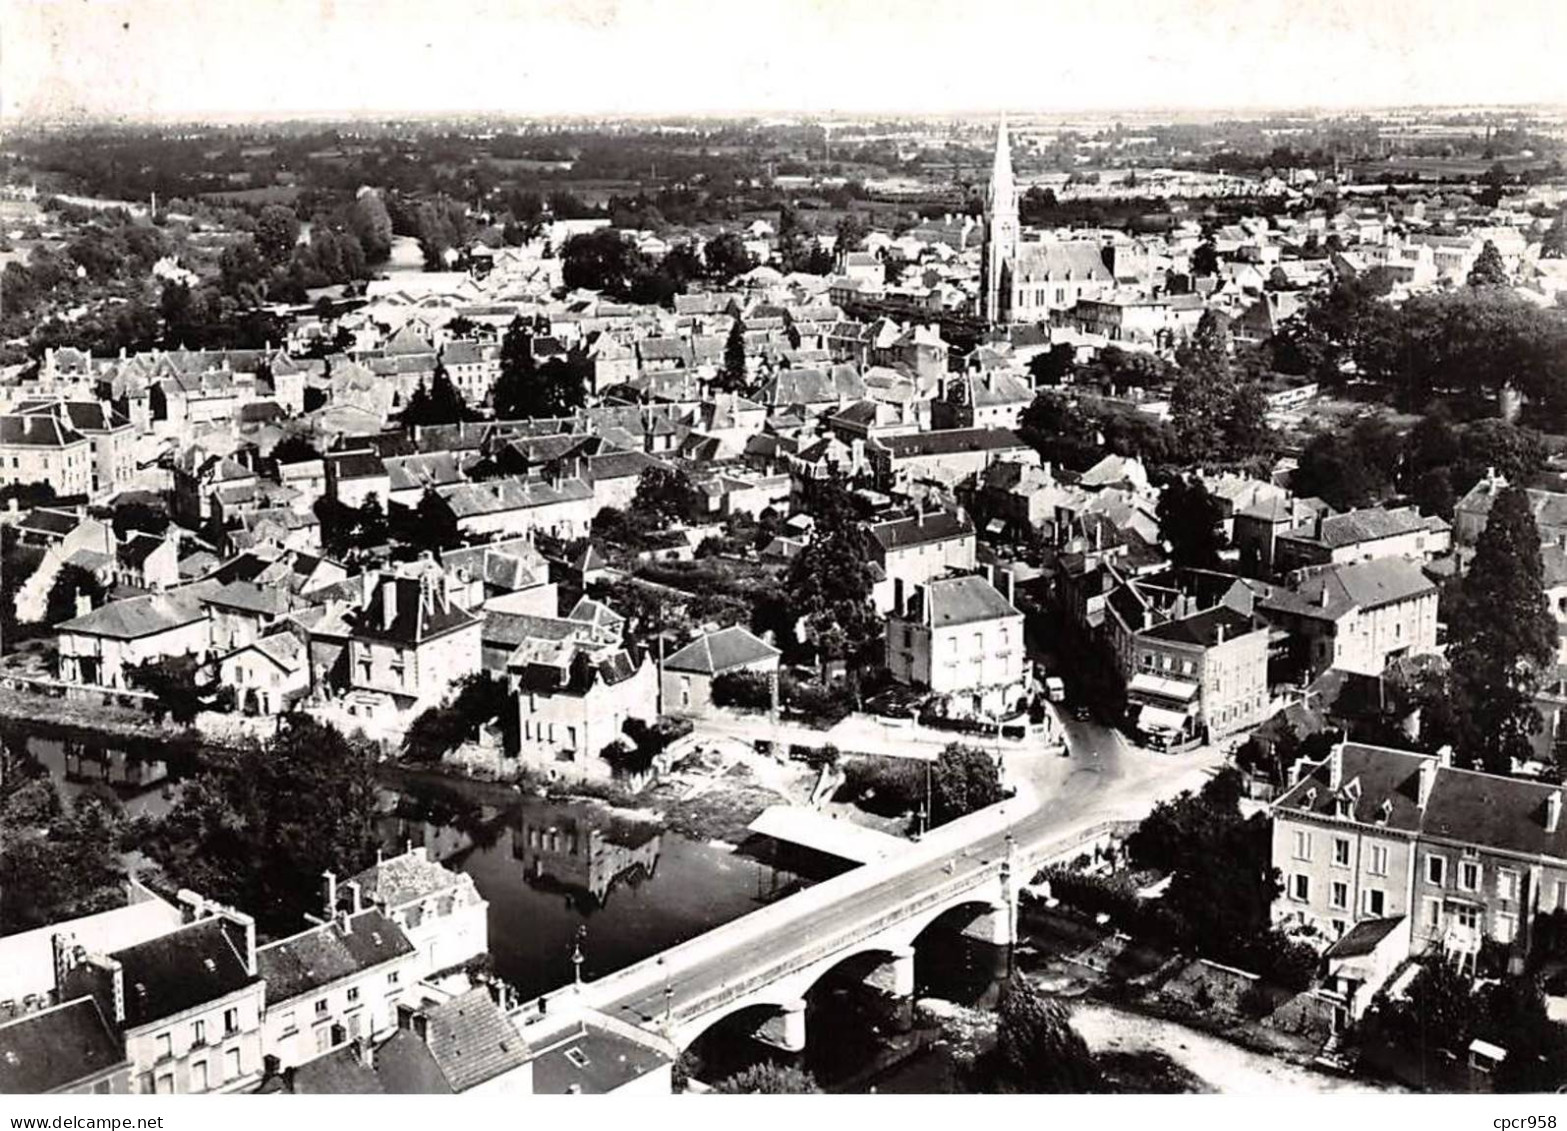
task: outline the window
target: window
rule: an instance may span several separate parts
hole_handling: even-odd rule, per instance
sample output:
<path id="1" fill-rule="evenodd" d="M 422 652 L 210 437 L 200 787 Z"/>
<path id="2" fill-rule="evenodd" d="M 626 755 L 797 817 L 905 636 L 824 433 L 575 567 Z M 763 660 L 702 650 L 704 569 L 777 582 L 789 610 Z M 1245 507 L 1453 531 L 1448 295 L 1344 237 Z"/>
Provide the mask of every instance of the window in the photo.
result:
<path id="1" fill-rule="evenodd" d="M 156 1094 L 173 1094 L 174 1090 L 172 1073 L 165 1073 L 157 1076 L 156 1083 Z"/>
<path id="2" fill-rule="evenodd" d="M 172 1037 L 170 1033 L 163 1033 L 158 1035 L 156 1039 L 157 1059 L 162 1060 L 171 1058 L 173 1054 L 172 1047 Z"/>
<path id="3" fill-rule="evenodd" d="M 206 1044 L 205 1020 L 197 1020 L 193 1022 L 192 1030 L 192 1047 L 200 1047 Z"/>
<path id="4" fill-rule="evenodd" d="M 387 973 L 387 984 L 391 985 L 395 985 L 399 984 L 400 976 L 400 972 L 395 970 Z"/>
<path id="5" fill-rule="evenodd" d="M 1427 927 L 1434 930 L 1441 928 L 1443 917 L 1441 903 L 1439 899 L 1429 897 L 1424 900 L 1425 910 L 1425 922 Z"/>
<path id="6" fill-rule="evenodd" d="M 316 1045 L 316 1052 L 321 1053 L 329 1051 L 332 1045 L 331 1031 L 333 1026 L 327 1025 L 322 1025 L 315 1030 Z"/>
<path id="7" fill-rule="evenodd" d="M 1478 890 L 1480 883 L 1480 864 L 1475 861 L 1465 860 L 1460 862 L 1458 877 L 1459 887 L 1463 890 L 1473 892 Z"/>
<path id="8" fill-rule="evenodd" d="M 94 1083 L 92 1088 L 93 1094 L 110 1094 L 110 1081 L 106 1080 L 99 1080 Z"/>
<path id="9" fill-rule="evenodd" d="M 1333 865 L 1346 868 L 1350 863 L 1351 841 L 1347 838 L 1335 837 L 1333 843 Z"/>
<path id="10" fill-rule="evenodd" d="M 1330 906 L 1335 909 L 1345 909 L 1348 905 L 1348 883 L 1341 881 L 1334 881 L 1330 888 Z"/>
<path id="11" fill-rule="evenodd" d="M 354 1003 L 358 1001 L 360 996 L 359 986 L 351 987 L 347 990 L 347 1002 Z"/>
<path id="12" fill-rule="evenodd" d="M 208 1068 L 207 1062 L 203 1060 L 193 1063 L 191 1069 L 191 1081 L 190 1088 L 192 1092 L 204 1092 L 209 1089 Z"/>
<path id="13" fill-rule="evenodd" d="M 1341 937 L 1347 930 L 1347 921 L 1340 919 L 1332 919 L 1332 926 L 1335 936 Z"/>
<path id="14" fill-rule="evenodd" d="M 1365 913 L 1372 916 L 1381 917 L 1385 912 L 1385 891 L 1373 888 L 1363 891 L 1363 903 Z"/>
<path id="15" fill-rule="evenodd" d="M 1291 895 L 1292 899 L 1301 902 L 1308 902 L 1310 897 L 1310 879 L 1307 874 L 1297 873 L 1292 876 Z"/>
<path id="16" fill-rule="evenodd" d="M 328 1000 L 324 998 L 318 1000 L 314 1006 L 314 1012 L 316 1017 L 322 1017 L 327 1015 L 328 1011 Z"/>
<path id="17" fill-rule="evenodd" d="M 241 1050 L 236 1048 L 227 1051 L 225 1059 L 225 1079 L 235 1079 L 242 1075 L 242 1067 Z"/>
<path id="18" fill-rule="evenodd" d="M 1508 869 L 1499 869 L 1497 879 L 1497 893 L 1501 898 L 1510 902 L 1517 902 L 1519 897 L 1520 875 L 1516 870 Z"/>
<path id="19" fill-rule="evenodd" d="M 284 1015 L 283 1020 L 283 1033 L 293 1033 L 297 1028 L 297 1020 L 295 1011 L 291 1010 Z"/>
<path id="20" fill-rule="evenodd" d="M 143 1094 L 152 1094 L 155 1090 L 153 1074 L 149 1073 L 144 1073 L 140 1075 L 138 1083 L 138 1090 Z"/>
<path id="21" fill-rule="evenodd" d="M 1479 930 L 1482 920 L 1482 913 L 1479 907 L 1469 904 L 1459 904 L 1454 907 L 1453 914 L 1458 926 L 1471 930 Z"/>
<path id="22" fill-rule="evenodd" d="M 1295 830 L 1294 835 L 1294 859 L 1309 861 L 1311 857 L 1311 844 L 1312 838 L 1310 832 L 1303 830 Z"/>
<path id="23" fill-rule="evenodd" d="M 1388 866 L 1388 848 L 1384 845 L 1372 845 L 1370 863 L 1368 869 L 1370 874 L 1380 876 L 1387 876 Z"/>
<path id="24" fill-rule="evenodd" d="M 1444 856 L 1433 856 L 1426 857 L 1426 881 L 1430 884 L 1438 886 L 1445 886 L 1447 860 Z"/>
<path id="25" fill-rule="evenodd" d="M 1517 919 L 1512 913 L 1498 912 L 1493 917 L 1493 936 L 1499 943 L 1510 944 L 1516 935 Z"/>
<path id="26" fill-rule="evenodd" d="M 225 1035 L 233 1035 L 239 1032 L 239 1012 L 237 1008 L 230 1008 L 225 1010 L 224 1015 L 224 1023 Z"/>

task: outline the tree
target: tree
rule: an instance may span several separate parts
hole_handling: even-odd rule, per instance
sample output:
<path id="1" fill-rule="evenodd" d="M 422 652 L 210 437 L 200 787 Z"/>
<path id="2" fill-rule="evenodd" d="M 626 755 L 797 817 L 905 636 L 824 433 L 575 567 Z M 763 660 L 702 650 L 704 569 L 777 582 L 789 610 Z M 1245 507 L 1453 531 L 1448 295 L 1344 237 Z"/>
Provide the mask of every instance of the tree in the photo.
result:
<path id="1" fill-rule="evenodd" d="M 1216 275 L 1219 269 L 1219 259 L 1216 247 L 1212 241 L 1208 240 L 1199 245 L 1193 252 L 1190 261 L 1190 267 L 1193 275 L 1204 277 Z"/>
<path id="2" fill-rule="evenodd" d="M 72 563 L 66 563 L 61 567 L 47 596 L 45 622 L 51 625 L 57 625 L 78 615 L 79 603 L 85 597 L 89 608 L 94 608 L 101 604 L 105 595 L 104 587 L 93 573 Z"/>
<path id="3" fill-rule="evenodd" d="M 421 379 L 399 417 L 404 426 L 430 426 L 455 424 L 472 418 L 472 414 L 462 396 L 451 380 L 444 366 L 438 363 L 429 386 Z"/>
<path id="4" fill-rule="evenodd" d="M 1029 362 L 1029 372 L 1035 386 L 1058 386 L 1074 371 L 1076 352 L 1072 345 L 1063 342 L 1053 345 L 1050 350 L 1037 355 Z"/>
<path id="5" fill-rule="evenodd" d="M 540 366 L 533 357 L 531 328 L 518 316 L 511 324 L 502 340 L 499 376 L 492 396 L 496 419 L 518 419 L 564 416 L 585 405 L 594 363 L 581 348 L 575 348 L 565 357 L 553 357 Z"/>
<path id="6" fill-rule="evenodd" d="M 708 275 L 717 282 L 726 283 L 755 267 L 754 259 L 746 248 L 743 238 L 737 233 L 725 232 L 708 241 L 702 251 Z"/>
<path id="7" fill-rule="evenodd" d="M 940 825 L 1001 801 L 1004 795 L 995 758 L 986 750 L 955 743 L 946 747 L 931 769 L 931 826 Z"/>
<path id="8" fill-rule="evenodd" d="M 1515 485 L 1504 489 L 1495 500 L 1477 544 L 1474 561 L 1460 588 L 1461 599 L 1450 613 L 1448 654 L 1458 695 L 1473 721 L 1457 754 L 1465 762 L 1495 773 L 1510 773 L 1513 760 L 1530 757 L 1529 735 L 1541 725 L 1532 700 L 1542 672 L 1550 663 L 1555 650 L 1557 630 L 1542 588 L 1543 566 L 1539 535 L 1525 490 Z"/>
<path id="9" fill-rule="evenodd" d="M 1467 285 L 1475 288 L 1489 286 L 1509 286 L 1510 278 L 1500 252 L 1492 240 L 1486 240 L 1480 253 L 1467 277 Z"/>
<path id="10" fill-rule="evenodd" d="M 683 470 L 659 464 L 646 467 L 641 473 L 631 512 L 650 527 L 659 528 L 684 521 L 689 517 L 694 505 L 695 492 L 689 478 Z"/>
<path id="11" fill-rule="evenodd" d="M 158 721 L 167 716 L 180 725 L 189 725 L 200 712 L 209 708 L 218 689 L 215 679 L 210 676 L 203 678 L 195 658 L 191 656 L 171 656 L 127 667 L 125 673 L 126 684 L 154 695 L 152 713 Z"/>
<path id="12" fill-rule="evenodd" d="M 170 522 L 169 513 L 160 505 L 135 500 L 120 503 L 115 506 L 111 521 L 115 536 L 122 539 L 133 530 L 161 537 L 167 532 Z"/>
<path id="13" fill-rule="evenodd" d="M 733 320 L 724 348 L 724 363 L 717 384 L 726 391 L 744 391 L 748 382 L 746 349 L 746 327 L 743 319 L 737 316 Z"/>
<path id="14" fill-rule="evenodd" d="M 377 264 L 384 262 L 389 256 L 393 234 L 392 222 L 379 193 L 373 189 L 361 188 L 350 211 L 350 225 L 362 248 L 368 263 Z"/>
<path id="15" fill-rule="evenodd" d="M 866 224 L 858 214 L 851 210 L 846 212 L 838 221 L 835 231 L 835 248 L 840 256 L 861 250 L 868 231 Z"/>
<path id="16" fill-rule="evenodd" d="M 257 221 L 255 236 L 256 247 L 267 262 L 274 266 L 286 263 L 290 258 L 299 239 L 300 227 L 299 219 L 292 208 L 282 204 L 273 204 L 264 207 Z"/>
<path id="17" fill-rule="evenodd" d="M 504 679 L 483 671 L 464 677 L 444 702 L 426 709 L 409 726 L 404 736 L 403 751 L 405 759 L 417 762 L 436 761 L 464 742 L 476 737 L 480 728 L 493 722 L 505 712 L 509 699 L 509 690 Z"/>
<path id="18" fill-rule="evenodd" d="M 276 936 L 299 931 L 307 914 L 321 915 L 320 878 L 324 870 L 349 877 L 374 862 L 377 842 L 375 826 L 379 813 L 374 749 L 366 743 L 350 741 L 335 729 L 301 716 L 288 716 L 272 741 L 240 749 L 231 768 L 209 770 L 188 780 L 172 810 L 148 830 L 145 850 L 165 869 L 173 882 L 253 913 L 262 932 Z"/>
<path id="19" fill-rule="evenodd" d="M 1541 259 L 1567 258 L 1567 207 L 1562 207 L 1542 236 L 1540 255 Z"/>
<path id="20" fill-rule="evenodd" d="M 862 533 L 854 517 L 852 500 L 841 484 L 830 482 L 820 486 L 815 500 L 817 521 L 806 547 L 791 561 L 786 590 L 793 595 L 794 616 L 805 619 L 805 640 L 814 648 L 824 665 L 830 659 L 855 659 L 878 634 L 880 623 L 870 600 L 874 577 Z"/>
<path id="21" fill-rule="evenodd" d="M 719 1094 L 819 1094 L 821 1090 L 812 1075 L 805 1070 L 791 1065 L 779 1066 L 768 1061 L 750 1067 L 713 1085 L 712 1091 Z"/>
<path id="22" fill-rule="evenodd" d="M 1220 565 L 1220 554 L 1226 542 L 1222 529 L 1222 513 L 1218 502 L 1202 482 L 1194 477 L 1182 477 L 1171 482 L 1162 489 L 1156 511 L 1161 539 L 1169 544 L 1172 563 L 1177 566 L 1204 569 L 1217 569 Z"/>
<path id="23" fill-rule="evenodd" d="M 1047 997 L 1024 976 L 1009 978 L 998 1005 L 997 1038 L 995 1053 L 997 1082 L 1004 1090 L 1029 1093 L 1086 1093 L 1102 1088 L 1103 1076 L 1084 1039 L 1072 1028 L 1069 1010 L 1058 1001 Z"/>
<path id="24" fill-rule="evenodd" d="M 62 808 L 56 796 L 53 805 L 31 806 L 35 816 L 51 813 L 46 827 L 20 830 L 8 820 L 0 829 L 0 892 L 6 893 L 0 930 L 9 933 L 35 928 L 124 905 L 123 871 L 116 851 L 123 823 L 123 810 L 111 792 L 96 788 L 80 792 L 68 808 Z M 39 791 L 29 783 L 5 799 L 18 807 L 5 809 L 8 818 Z"/>
<path id="25" fill-rule="evenodd" d="M 388 523 L 385 511 L 376 493 L 369 493 L 359 508 L 357 524 L 357 540 L 361 548 L 379 547 L 386 542 L 388 534 Z"/>

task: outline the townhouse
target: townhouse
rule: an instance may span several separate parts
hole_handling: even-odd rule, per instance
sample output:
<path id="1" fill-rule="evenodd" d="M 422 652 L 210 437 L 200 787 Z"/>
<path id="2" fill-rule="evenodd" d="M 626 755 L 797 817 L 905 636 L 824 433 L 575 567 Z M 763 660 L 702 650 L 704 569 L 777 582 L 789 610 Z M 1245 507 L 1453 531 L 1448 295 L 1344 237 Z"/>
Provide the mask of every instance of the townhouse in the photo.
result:
<path id="1" fill-rule="evenodd" d="M 1340 565 L 1398 557 L 1424 562 L 1446 553 L 1451 548 L 1451 527 L 1437 516 L 1424 516 L 1414 507 L 1396 508 L 1367 508 L 1334 515 L 1318 511 L 1310 523 L 1277 533 L 1273 542 L 1273 568 L 1280 575 L 1309 566 Z"/>
<path id="2" fill-rule="evenodd" d="M 868 546 L 870 559 L 884 575 L 873 584 L 872 599 L 877 611 L 885 614 L 900 604 L 915 587 L 951 572 L 972 571 L 976 565 L 976 533 L 971 518 L 962 510 L 929 510 L 919 507 L 914 514 L 871 524 L 868 528 Z"/>
<path id="3" fill-rule="evenodd" d="M 1408 954 L 1440 953 L 1472 964 L 1486 946 L 1497 948 L 1514 972 L 1527 960 L 1539 915 L 1567 910 L 1567 832 L 1562 823 L 1563 787 L 1553 783 L 1497 776 L 1453 767 L 1446 752 L 1435 755 L 1343 742 L 1318 764 L 1299 764 L 1293 786 L 1273 803 L 1273 863 L 1282 873 L 1283 889 L 1272 906 L 1275 922 L 1308 925 L 1332 939 L 1369 920 L 1406 919 Z"/>
<path id="4" fill-rule="evenodd" d="M 1436 652 L 1438 588 L 1415 563 L 1399 558 L 1385 558 L 1316 568 L 1298 574 L 1290 588 L 1276 588 L 1258 606 L 1264 618 L 1289 633 L 1289 666 L 1311 679 L 1330 668 L 1379 677 L 1390 663 L 1404 657 Z"/>
<path id="5" fill-rule="evenodd" d="M 893 679 L 947 696 L 958 713 L 1000 717 L 1012 714 L 1029 693 L 1022 613 L 985 578 L 972 575 L 933 580 L 914 587 L 907 598 L 887 616 L 886 664 Z"/>

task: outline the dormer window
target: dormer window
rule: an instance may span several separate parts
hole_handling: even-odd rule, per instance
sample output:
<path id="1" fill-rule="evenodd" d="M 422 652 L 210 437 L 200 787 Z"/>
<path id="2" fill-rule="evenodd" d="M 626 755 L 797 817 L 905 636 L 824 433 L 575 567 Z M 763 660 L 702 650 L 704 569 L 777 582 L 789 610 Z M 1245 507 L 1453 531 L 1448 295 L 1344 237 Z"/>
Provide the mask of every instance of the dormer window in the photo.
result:
<path id="1" fill-rule="evenodd" d="M 1314 807 L 1318 792 L 1316 787 L 1311 787 L 1306 791 L 1304 801 L 1304 808 L 1310 808 Z"/>
<path id="2" fill-rule="evenodd" d="M 1353 800 L 1345 796 L 1340 796 L 1335 799 L 1335 814 L 1338 818 L 1349 819 L 1353 817 L 1353 808 L 1354 804 Z"/>
<path id="3" fill-rule="evenodd" d="M 1390 819 L 1392 808 L 1392 804 L 1391 799 L 1384 799 L 1379 807 L 1378 812 L 1379 822 L 1385 824 Z"/>

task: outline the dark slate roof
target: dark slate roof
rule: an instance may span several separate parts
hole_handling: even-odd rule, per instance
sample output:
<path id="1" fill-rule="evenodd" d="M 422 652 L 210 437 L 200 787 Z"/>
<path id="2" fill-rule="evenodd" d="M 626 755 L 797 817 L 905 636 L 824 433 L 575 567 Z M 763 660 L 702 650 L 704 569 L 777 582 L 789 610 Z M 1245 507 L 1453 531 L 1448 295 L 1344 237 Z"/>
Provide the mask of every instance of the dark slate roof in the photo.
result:
<path id="1" fill-rule="evenodd" d="M 1221 605 L 1178 620 L 1167 621 L 1148 630 L 1142 634 L 1151 638 L 1210 647 L 1220 643 L 1220 629 L 1224 634 L 1224 639 L 1231 640 L 1250 631 L 1255 627 L 1251 618 L 1227 606 Z"/>
<path id="2" fill-rule="evenodd" d="M 1418 566 L 1401 558 L 1383 558 L 1369 561 L 1324 568 L 1299 580 L 1293 589 L 1277 589 L 1264 600 L 1262 608 L 1321 620 L 1337 620 L 1355 608 L 1367 610 L 1436 593 L 1436 587 Z"/>
<path id="3" fill-rule="evenodd" d="M 110 603 L 58 625 L 58 631 L 121 639 L 134 639 L 167 631 L 204 619 L 207 613 L 194 603 L 180 598 L 159 594 L 131 598 Z"/>
<path id="4" fill-rule="evenodd" d="M 345 978 L 354 977 L 377 966 L 414 952 L 414 947 L 400 928 L 378 909 L 371 908 L 337 922 L 322 925 L 256 950 L 259 973 L 266 979 L 266 999 L 269 1006 L 310 993 Z"/>
<path id="5" fill-rule="evenodd" d="M 917 594 L 917 600 L 924 602 L 923 620 L 934 628 L 951 627 L 1021 615 L 1017 609 L 983 577 L 972 575 L 931 581 Z"/>
<path id="6" fill-rule="evenodd" d="M 1308 523 L 1280 533 L 1278 538 L 1320 545 L 1330 549 L 1336 549 L 1426 529 L 1445 529 L 1447 525 L 1438 518 L 1427 518 L 1412 507 L 1389 509 L 1369 508 L 1323 517 L 1319 534 L 1314 523 Z"/>
<path id="7" fill-rule="evenodd" d="M 372 451 L 356 451 L 352 452 L 328 454 L 324 459 L 328 470 L 335 473 L 337 480 L 361 478 L 376 478 L 387 475 L 387 469 L 380 455 Z"/>
<path id="8" fill-rule="evenodd" d="M 701 636 L 665 659 L 664 669 L 714 675 L 762 661 L 775 659 L 781 655 L 780 651 L 740 626 L 733 626 Z"/>
<path id="9" fill-rule="evenodd" d="M 966 452 L 1020 449 L 1026 446 L 1019 436 L 1009 429 L 984 428 L 980 429 L 953 429 L 922 433 L 898 434 L 875 438 L 872 442 L 890 453 L 893 459 L 901 459 L 947 455 Z"/>
<path id="10" fill-rule="evenodd" d="M 884 550 L 893 550 L 974 535 L 973 523 L 964 512 L 938 510 L 873 524 L 869 532 Z"/>
<path id="11" fill-rule="evenodd" d="M 292 1094 L 309 1095 L 384 1094 L 386 1090 L 376 1072 L 361 1061 L 356 1048 L 351 1044 L 305 1062 L 294 1070 L 289 1090 Z"/>
<path id="12" fill-rule="evenodd" d="M 1392 803 L 1385 823 L 1388 828 L 1409 832 L 1418 831 L 1421 823 L 1418 781 L 1420 764 L 1432 759 L 1428 755 L 1346 742 L 1342 747 L 1342 786 L 1357 781 L 1359 796 L 1354 805 L 1353 817 L 1366 824 L 1382 823 L 1380 809 L 1384 800 Z M 1331 775 L 1328 761 L 1319 764 L 1274 803 L 1277 810 L 1310 812 L 1322 817 L 1332 817 L 1335 811 L 1335 794 L 1330 787 Z"/>
<path id="13" fill-rule="evenodd" d="M 198 921 L 170 933 L 112 954 L 123 968 L 126 1020 L 127 1029 L 147 1024 L 232 994 L 257 980 L 247 971 L 244 957 L 245 939 L 241 929 L 226 918 L 214 917 Z"/>
<path id="14" fill-rule="evenodd" d="M 54 1008 L 27 1014 L 0 1026 L 0 1094 L 44 1094 L 105 1072 L 126 1062 L 124 1046 L 109 1027 L 93 997 L 83 997 Z"/>
<path id="15" fill-rule="evenodd" d="M 39 508 L 30 512 L 18 525 L 18 529 L 29 532 L 36 532 L 61 536 L 71 533 L 83 520 L 82 516 L 73 511 L 48 508 Z"/>
<path id="16" fill-rule="evenodd" d="M 1404 921 L 1403 915 L 1363 920 L 1357 923 L 1325 952 L 1324 957 L 1330 959 L 1345 959 L 1369 954 Z"/>
<path id="17" fill-rule="evenodd" d="M 117 545 L 117 555 L 120 562 L 133 567 L 141 567 L 151 555 L 166 544 L 164 538 L 141 531 L 130 531 L 125 541 Z"/>
<path id="18" fill-rule="evenodd" d="M 478 619 L 436 591 L 426 595 L 420 579 L 409 577 L 382 578 L 366 608 L 355 613 L 353 619 L 355 637 L 384 640 L 406 646 L 412 646 L 478 622 Z M 388 599 L 393 592 L 396 600 L 389 625 L 385 615 Z"/>
<path id="19" fill-rule="evenodd" d="M 1420 830 L 1424 835 L 1533 855 L 1542 854 L 1567 860 L 1567 822 L 1560 822 L 1555 833 L 1546 831 L 1547 799 L 1559 789 L 1551 784 L 1443 767 L 1437 773 Z"/>
<path id="20" fill-rule="evenodd" d="M 375 1071 L 384 1092 L 391 1094 L 452 1094 L 452 1088 L 424 1042 L 410 1030 L 400 1029 L 378 1048 L 375 1055 Z"/>

